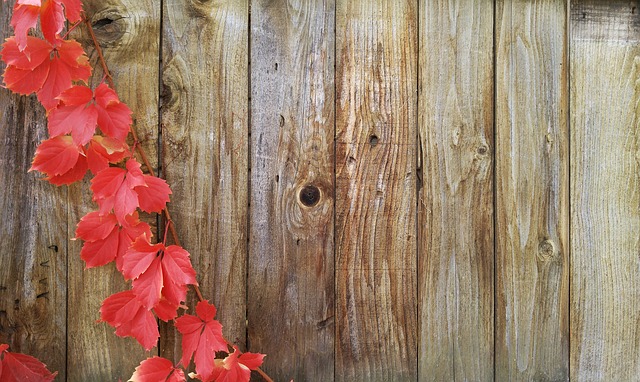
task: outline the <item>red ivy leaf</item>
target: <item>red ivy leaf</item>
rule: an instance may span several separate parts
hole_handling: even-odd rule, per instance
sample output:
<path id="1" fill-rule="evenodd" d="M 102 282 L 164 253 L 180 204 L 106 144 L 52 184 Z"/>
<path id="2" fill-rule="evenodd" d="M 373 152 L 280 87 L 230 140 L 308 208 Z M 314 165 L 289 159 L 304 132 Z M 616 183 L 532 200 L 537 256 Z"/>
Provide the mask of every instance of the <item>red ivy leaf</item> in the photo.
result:
<path id="1" fill-rule="evenodd" d="M 138 367 L 136 367 L 135 371 L 129 382 L 181 382 L 186 381 L 184 373 L 182 369 L 174 367 L 173 363 L 169 360 L 155 355 L 154 357 L 143 360 Z"/>
<path id="2" fill-rule="evenodd" d="M 67 19 L 71 22 L 75 22 L 81 19 L 82 4 L 80 0 L 26 0 L 24 1 L 18 0 L 15 5 L 11 23 L 15 32 L 16 38 L 19 42 L 20 50 L 24 50 L 27 45 L 27 35 L 29 30 L 36 27 L 38 17 L 40 17 L 41 23 L 41 27 L 44 37 L 53 44 L 55 45 L 58 35 L 64 27 L 65 21 L 65 13 Z"/>
<path id="3" fill-rule="evenodd" d="M 128 155 L 128 146 L 125 142 L 117 140 L 113 138 L 95 135 L 90 142 L 86 150 L 86 155 L 89 169 L 95 174 L 96 174 L 100 171 L 109 167 L 109 163 L 118 163 Z"/>
<path id="4" fill-rule="evenodd" d="M 94 97 L 95 99 L 95 105 L 98 115 L 97 123 L 105 135 L 123 141 L 128 134 L 132 120 L 131 116 L 132 112 L 127 105 L 121 102 L 114 90 L 110 89 L 104 82 L 96 88 Z"/>
<path id="5" fill-rule="evenodd" d="M 81 257 L 85 262 L 87 268 L 105 265 L 115 259 L 117 268 L 122 272 L 122 259 L 124 254 L 134 240 L 140 236 L 144 236 L 149 239 L 151 238 L 151 232 L 148 224 L 140 221 L 137 211 L 130 215 L 126 216 L 123 226 L 120 226 L 114 214 L 102 215 L 96 211 L 85 215 L 78 224 L 76 232 L 76 237 L 85 241 L 80 253 Z"/>
<path id="6" fill-rule="evenodd" d="M 53 381 L 58 372 L 51 373 L 41 361 L 31 356 L 23 354 L 8 352 L 8 345 L 2 344 L 0 347 L 0 353 L 2 356 L 2 360 L 0 364 L 0 381 L 5 382 L 44 382 Z"/>
<path id="7" fill-rule="evenodd" d="M 182 356 L 181 363 L 184 367 L 188 366 L 193 354 L 197 374 L 205 378 L 210 378 L 213 373 L 215 354 L 216 351 L 227 351 L 227 344 L 222 335 L 222 325 L 217 321 L 213 319 L 216 312 L 215 306 L 206 301 L 202 301 L 197 304 L 196 309 L 197 316 L 186 314 L 180 317 L 175 320 L 175 325 L 179 332 L 183 335 L 182 342 Z"/>
<path id="8" fill-rule="evenodd" d="M 91 67 L 82 47 L 76 40 L 58 40 L 55 46 L 35 37 L 27 36 L 28 46 L 21 52 L 15 37 L 7 39 L 0 54 L 8 65 L 4 73 L 4 82 L 7 88 L 17 93 L 27 95 L 36 91 L 38 99 L 48 111 L 58 104 L 57 96 L 72 86 L 72 81 L 81 81 L 86 82 L 91 73 Z"/>
<path id="9" fill-rule="evenodd" d="M 251 370 L 256 370 L 263 363 L 264 354 L 254 353 L 240 353 L 238 348 L 234 346 L 234 352 L 231 353 L 223 360 L 216 359 L 213 371 L 211 375 L 207 377 L 198 375 L 189 375 L 192 377 L 200 379 L 204 382 L 249 382 L 251 375 Z"/>
<path id="10" fill-rule="evenodd" d="M 140 168 L 140 164 L 134 159 L 129 159 L 126 164 L 126 170 L 118 168 L 112 167 L 100 171 L 91 181 L 91 189 L 94 193 L 93 199 L 99 204 L 101 214 L 106 214 L 113 210 L 118 221 L 122 224 L 125 216 L 134 212 L 139 205 L 138 194 L 134 190 L 135 187 L 145 185 L 143 174 Z"/>
<path id="11" fill-rule="evenodd" d="M 101 320 L 116 328 L 115 334 L 121 337 L 125 337 L 130 336 L 136 339 L 147 351 L 155 346 L 159 337 L 159 333 L 157 323 L 153 314 L 144 307 L 133 291 L 125 291 L 114 294 L 104 300 L 100 310 L 101 316 Z"/>
<path id="12" fill-rule="evenodd" d="M 93 93 L 90 88 L 83 86 L 73 86 L 60 94 L 57 99 L 61 101 L 56 108 L 52 109 L 48 115 L 48 129 L 51 136 L 57 136 L 71 133 L 74 143 L 81 145 L 85 145 L 90 141 L 94 134 L 98 117 L 98 113 L 94 105 L 89 103 L 93 98 Z"/>
<path id="13" fill-rule="evenodd" d="M 134 189 L 138 195 L 140 209 L 147 212 L 161 212 L 170 200 L 169 195 L 172 193 L 168 185 L 165 180 L 154 176 L 146 175 L 145 174 L 144 179 L 146 186 L 139 186 Z"/>
<path id="14" fill-rule="evenodd" d="M 43 141 L 37 148 L 31 167 L 29 171 L 36 170 L 41 172 L 49 176 L 61 175 L 72 169 L 76 164 L 80 155 L 82 148 L 73 142 L 72 138 L 68 136 L 59 136 Z"/>
<path id="15" fill-rule="evenodd" d="M 133 290 L 147 308 L 152 309 L 158 305 L 162 295 L 173 306 L 177 307 L 180 303 L 186 299 L 186 284 L 196 285 L 195 272 L 190 261 L 188 252 L 177 245 L 173 245 L 166 247 L 161 243 L 153 245 L 149 243 L 146 237 L 140 236 L 124 255 L 123 274 L 126 279 L 133 279 Z"/>

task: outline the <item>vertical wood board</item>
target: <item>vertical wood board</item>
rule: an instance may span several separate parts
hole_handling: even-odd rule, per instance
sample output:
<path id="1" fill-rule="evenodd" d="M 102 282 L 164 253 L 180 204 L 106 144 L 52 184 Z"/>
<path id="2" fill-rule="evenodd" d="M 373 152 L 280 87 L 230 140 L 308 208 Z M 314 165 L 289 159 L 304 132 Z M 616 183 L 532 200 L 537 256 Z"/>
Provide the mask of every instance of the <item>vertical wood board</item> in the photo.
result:
<path id="1" fill-rule="evenodd" d="M 0 343 L 8 344 L 11 352 L 22 352 L 36 357 L 46 364 L 51 371 L 58 371 L 59 378 L 65 379 L 66 363 L 67 255 L 68 251 L 67 214 L 66 206 L 68 192 L 66 187 L 58 188 L 41 179 L 41 174 L 34 172 L 28 173 L 36 147 L 47 135 L 45 111 L 34 95 L 27 97 L 12 94 L 9 90 L 0 87 L 0 140 L 3 144 L 0 156 L 0 209 L 2 216 L 0 227 L 0 311 Z M 1 2 L 0 7 L 0 41 L 3 41 L 14 33 L 9 23 L 13 2 Z M 5 65 L 1 64 L 0 72 L 4 72 Z"/>
<path id="2" fill-rule="evenodd" d="M 417 252 L 416 229 L 417 49 L 417 1 L 338 1 L 336 15 L 336 303 L 336 380 L 392 381 L 417 379 Z"/>
<path id="3" fill-rule="evenodd" d="M 155 1 L 111 0 L 102 1 L 86 0 L 82 4 L 92 24 L 114 79 L 116 90 L 121 100 L 133 110 L 134 126 L 153 167 L 156 163 L 158 90 L 158 75 L 160 10 Z M 133 338 L 119 338 L 114 333 L 115 329 L 107 324 L 95 322 L 100 318 L 99 309 L 103 300 L 114 293 L 130 289 L 130 285 L 116 269 L 113 263 L 106 266 L 87 270 L 80 256 L 82 240 L 69 242 L 69 301 L 73 303 L 68 311 L 68 381 L 94 381 L 126 379 L 131 376 L 136 366 L 145 358 L 155 354 L 155 349 L 147 353 Z M 86 213 L 97 210 L 97 205 L 91 201 L 92 196 L 89 179 L 93 175 L 88 175 L 83 183 L 77 184 L 69 188 L 69 211 L 68 230 L 70 238 L 74 236 L 77 223 Z M 90 83 L 93 88 L 104 78 L 97 55 L 85 26 L 80 26 L 74 32 L 73 37 L 79 40 L 89 55 L 94 71 Z M 152 231 L 155 236 L 155 216 L 148 216 L 144 219 L 152 225 Z"/>
<path id="4" fill-rule="evenodd" d="M 418 282 L 420 299 L 419 314 L 419 381 L 463 380 L 484 381 L 493 380 L 494 274 L 493 217 L 493 1 L 421 1 L 420 15 L 419 126 L 422 176 L 419 180 L 418 230 L 419 234 L 419 267 Z"/>
<path id="5" fill-rule="evenodd" d="M 251 349 L 269 354 L 264 368 L 274 380 L 332 380 L 334 373 L 333 363 L 334 335 L 334 240 L 333 225 L 334 187 L 334 28 L 335 6 L 333 1 L 269 1 L 255 0 L 251 8 L 251 225 L 248 291 L 248 333 Z"/>
<path id="6" fill-rule="evenodd" d="M 496 380 L 568 380 L 568 291 L 569 263 L 568 230 L 569 216 L 568 193 L 568 133 L 567 120 L 568 106 L 566 33 L 567 29 L 567 3 L 561 0 L 538 1 L 507 1 L 498 3 L 496 13 L 496 286 L 496 331 L 495 336 Z"/>
<path id="7" fill-rule="evenodd" d="M 571 245 L 572 252 L 571 273 L 571 379 L 577 381 L 626 381 L 637 380 L 640 373 L 640 265 L 638 233 L 640 229 L 640 167 L 638 163 L 640 152 L 638 123 L 640 95 L 640 33 L 637 2 L 615 1 L 579 1 L 572 4 L 571 13 L 571 186 L 572 222 Z"/>
<path id="8" fill-rule="evenodd" d="M 218 2 L 186 2 L 170 0 L 163 2 L 163 30 L 161 116 L 162 163 L 163 172 L 174 193 L 169 208 L 182 245 L 190 254 L 202 295 L 218 308 L 217 318 L 223 324 L 225 338 L 245 350 L 246 340 L 245 312 L 246 307 L 247 206 L 248 148 L 248 1 Z M 172 324 L 162 329 L 161 355 L 177 362 L 182 355 L 180 336 L 173 328 Z M 188 304 L 193 315 L 196 302 L 195 298 L 191 292 Z"/>

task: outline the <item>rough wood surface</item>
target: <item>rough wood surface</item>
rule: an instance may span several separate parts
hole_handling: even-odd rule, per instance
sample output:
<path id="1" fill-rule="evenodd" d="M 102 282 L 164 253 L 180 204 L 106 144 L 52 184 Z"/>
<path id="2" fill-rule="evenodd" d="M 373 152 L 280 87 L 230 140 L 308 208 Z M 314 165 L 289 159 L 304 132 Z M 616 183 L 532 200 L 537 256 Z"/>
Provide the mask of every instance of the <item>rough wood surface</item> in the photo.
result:
<path id="1" fill-rule="evenodd" d="M 637 2 L 581 1 L 572 5 L 571 68 L 571 206 L 571 250 L 571 379 L 575 381 L 636 381 L 640 375 L 640 266 L 638 234 L 640 230 L 640 168 L 638 160 L 640 151 L 639 110 L 640 94 L 640 39 Z"/>
<path id="2" fill-rule="evenodd" d="M 418 47 L 416 2 L 410 1 L 341 1 L 337 4 L 336 16 L 336 333 L 336 380 L 390 381 L 415 379 L 417 375 L 417 304 L 416 223 L 417 53 Z"/>
<path id="3" fill-rule="evenodd" d="M 493 207 L 493 10 L 492 1 L 441 1 L 421 1 L 420 16 L 420 67 L 419 132 L 422 174 L 419 180 L 419 282 L 419 379 L 437 381 L 452 380 L 493 381 L 494 276 Z"/>
<path id="4" fill-rule="evenodd" d="M 189 2 L 171 0 L 163 2 L 162 101 L 161 107 L 163 172 L 174 193 L 169 208 L 183 247 L 190 253 L 203 296 L 215 305 L 227 339 L 245 349 L 246 275 L 247 239 L 248 125 L 248 1 L 212 2 Z M 182 354 L 179 334 L 170 325 L 163 330 L 164 335 L 160 354 L 177 362 Z M 196 298 L 191 294 L 188 305 L 195 306 Z"/>
<path id="5" fill-rule="evenodd" d="M 153 164 L 156 163 L 158 95 L 159 22 L 160 12 L 159 4 L 151 0 L 110 0 L 104 1 L 84 0 L 84 8 L 91 20 L 114 78 L 116 89 L 120 97 L 133 110 L 136 129 L 143 145 Z M 68 312 L 68 381 L 103 381 L 129 378 L 140 361 L 156 351 L 145 352 L 137 342 L 130 338 L 123 339 L 115 336 L 113 328 L 105 323 L 95 323 L 99 316 L 99 308 L 103 300 L 113 293 L 130 288 L 113 264 L 100 268 L 85 270 L 85 264 L 80 257 L 81 241 L 71 241 L 69 247 L 69 296 L 70 306 Z M 84 214 L 98 208 L 91 200 L 88 177 L 83 184 L 76 184 L 69 188 L 69 203 L 68 237 L 74 237 L 77 222 Z M 85 29 L 80 27 L 75 35 L 86 49 L 94 67 L 98 67 L 96 53 Z M 91 82 L 95 87 L 104 75 L 99 68 L 94 71 Z M 150 218 L 149 222 L 154 223 L 156 219 Z"/>
<path id="6" fill-rule="evenodd" d="M 567 24 L 567 3 L 560 0 L 499 2 L 496 12 L 496 212 L 496 331 L 495 336 L 496 380 L 504 381 L 531 380 L 556 381 L 568 379 L 568 302 L 569 260 L 568 225 L 569 221 L 568 188 L 568 136 L 567 119 L 568 107 L 566 30 Z"/>
<path id="7" fill-rule="evenodd" d="M 58 188 L 42 180 L 37 172 L 28 173 L 36 146 L 47 137 L 45 112 L 35 97 L 14 96 L 8 89 L 0 88 L 0 140 L 2 147 L 0 154 L 0 209 L 2 216 L 0 227 L 0 342 L 10 345 L 10 351 L 27 353 L 40 359 L 53 371 L 58 371 L 61 381 L 65 378 L 66 349 L 67 269 L 68 237 L 66 224 L 67 220 L 67 188 Z M 14 33 L 9 23 L 13 1 L 0 3 L 0 42 Z M 1 63 L 0 72 L 4 72 L 5 65 Z"/>
<path id="8" fill-rule="evenodd" d="M 332 380 L 334 372 L 334 251 L 333 247 L 334 163 L 334 25 L 335 6 L 333 1 L 271 1 L 255 0 L 251 6 L 251 217 L 248 291 L 248 338 L 251 349 L 269 354 L 265 369 L 275 380 Z"/>

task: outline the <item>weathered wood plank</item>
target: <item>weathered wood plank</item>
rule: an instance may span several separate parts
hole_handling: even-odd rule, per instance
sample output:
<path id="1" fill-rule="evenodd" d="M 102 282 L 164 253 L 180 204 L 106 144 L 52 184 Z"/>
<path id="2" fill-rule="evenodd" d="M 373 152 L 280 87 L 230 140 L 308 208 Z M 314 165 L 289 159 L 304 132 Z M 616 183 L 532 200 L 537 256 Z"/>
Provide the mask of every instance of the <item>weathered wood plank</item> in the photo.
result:
<path id="1" fill-rule="evenodd" d="M 163 2 L 162 120 L 162 162 L 167 180 L 175 193 L 169 207 L 182 244 L 190 253 L 202 294 L 219 308 L 217 318 L 223 324 L 225 337 L 244 349 L 246 341 L 246 291 L 248 150 L 248 1 L 214 2 L 188 2 L 171 0 Z M 164 328 L 160 354 L 176 361 L 182 355 L 180 337 L 171 326 Z M 188 305 L 195 307 L 195 299 L 193 295 Z"/>
<path id="2" fill-rule="evenodd" d="M 248 341 L 253 350 L 267 353 L 265 370 L 276 380 L 332 380 L 334 373 L 334 235 L 333 231 L 334 181 L 334 30 L 335 6 L 333 1 L 274 1 L 254 0 L 251 8 L 251 214 L 248 297 Z"/>
<path id="3" fill-rule="evenodd" d="M 515 1 L 498 2 L 496 12 L 496 226 L 496 331 L 495 336 L 496 380 L 534 380 L 555 381 L 568 379 L 568 294 L 569 260 L 568 225 L 569 221 L 568 190 L 568 140 L 567 117 L 568 107 L 567 70 L 567 2 L 560 0 L 548 0 L 536 2 Z"/>
<path id="4" fill-rule="evenodd" d="M 571 251 L 571 379 L 577 381 L 636 381 L 640 375 L 640 266 L 638 233 L 640 229 L 640 167 L 638 162 L 640 131 L 638 125 L 640 94 L 640 33 L 637 2 L 617 1 L 579 1 L 571 5 L 571 108 Z"/>
<path id="5" fill-rule="evenodd" d="M 375 381 L 408 380 L 417 378 L 417 300 L 416 227 L 417 49 L 417 1 L 346 1 L 338 1 L 336 27 L 336 282 L 336 380 L 360 380 Z"/>
<path id="6" fill-rule="evenodd" d="M 158 76 L 160 8 L 158 3 L 151 0 L 84 0 L 84 8 L 96 27 L 96 33 L 104 52 L 107 63 L 114 77 L 116 89 L 120 97 L 133 110 L 136 128 L 142 144 L 154 165 L 156 161 L 158 106 Z M 87 270 L 79 255 L 82 242 L 73 240 L 69 246 L 69 300 L 72 304 L 68 311 L 68 381 L 93 381 L 127 379 L 142 359 L 155 354 L 155 350 L 146 353 L 139 344 L 131 338 L 123 339 L 115 336 L 113 328 L 104 323 L 95 323 L 99 316 L 99 307 L 104 299 L 113 293 L 129 289 L 131 284 L 125 282 L 113 265 Z M 84 184 L 75 185 L 69 188 L 69 218 L 68 235 L 73 238 L 77 222 L 83 215 L 98 208 L 92 201 L 87 177 Z M 94 87 L 104 77 L 97 62 L 97 55 L 85 29 L 80 27 L 75 36 L 85 46 L 95 70 L 91 82 Z"/>
<path id="7" fill-rule="evenodd" d="M 36 146 L 47 137 L 46 120 L 44 110 L 35 97 L 14 96 L 8 89 L 0 88 L 0 140 L 2 147 L 0 158 L 0 209 L 2 216 L 0 227 L 0 305 L 0 343 L 9 343 L 11 351 L 23 352 L 36 357 L 48 365 L 50 370 L 59 372 L 58 376 L 62 381 L 66 376 L 66 329 L 67 269 L 68 237 L 66 224 L 68 216 L 66 207 L 67 189 L 54 186 L 40 179 L 41 175 L 36 172 L 28 173 Z M 0 42 L 14 33 L 9 22 L 14 1 L 0 3 Z M 0 65 L 0 73 L 4 72 L 5 65 Z"/>
<path id="8" fill-rule="evenodd" d="M 419 136 L 421 149 L 422 175 L 419 194 L 419 318 L 420 332 L 419 355 L 419 380 L 455 380 L 484 381 L 493 380 L 494 275 L 493 204 L 493 1 L 421 1 L 420 20 Z"/>

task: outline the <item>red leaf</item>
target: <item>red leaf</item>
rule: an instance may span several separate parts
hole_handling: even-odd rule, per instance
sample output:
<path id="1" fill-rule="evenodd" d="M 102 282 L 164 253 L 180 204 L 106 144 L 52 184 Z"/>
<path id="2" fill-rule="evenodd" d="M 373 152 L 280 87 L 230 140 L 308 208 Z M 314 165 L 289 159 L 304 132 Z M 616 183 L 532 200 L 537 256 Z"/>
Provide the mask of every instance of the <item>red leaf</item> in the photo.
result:
<path id="1" fill-rule="evenodd" d="M 83 179 L 87 171 L 88 167 L 86 159 L 84 156 L 80 155 L 76 163 L 73 168 L 63 174 L 51 176 L 44 178 L 51 183 L 58 186 L 71 184 L 75 182 Z"/>
<path id="2" fill-rule="evenodd" d="M 36 27 L 38 17 L 40 17 L 42 31 L 45 38 L 54 45 L 59 35 L 63 28 L 65 23 L 65 16 L 71 22 L 79 21 L 81 18 L 82 5 L 80 0 L 46 0 L 42 1 L 34 0 L 20 0 L 15 3 L 11 24 L 14 29 L 16 37 L 20 44 L 20 50 L 24 50 L 27 45 L 27 35 L 29 30 Z M 62 7 L 64 4 L 64 14 Z"/>
<path id="3" fill-rule="evenodd" d="M 37 148 L 31 167 L 29 171 L 36 170 L 41 172 L 49 176 L 60 175 L 65 173 L 75 166 L 82 149 L 81 147 L 73 143 L 72 137 L 66 136 L 60 136 L 43 141 Z"/>
<path id="4" fill-rule="evenodd" d="M 132 336 L 148 351 L 156 345 L 159 334 L 158 327 L 154 315 L 144 307 L 133 291 L 125 291 L 114 294 L 105 299 L 100 309 L 101 317 L 101 321 L 106 322 L 116 328 L 116 335 L 123 337 Z"/>
<path id="5" fill-rule="evenodd" d="M 110 89 L 104 82 L 95 89 L 95 103 L 98 114 L 98 118 L 97 122 L 101 130 L 108 136 L 120 140 L 124 140 L 128 134 L 132 120 L 131 116 L 132 112 L 126 104 L 120 102 L 118 97 L 114 90 Z"/>
<path id="6" fill-rule="evenodd" d="M 133 290 L 147 308 L 151 309 L 157 306 L 163 295 L 169 303 L 176 307 L 186 299 L 186 284 L 197 285 L 193 268 L 189 259 L 189 253 L 181 247 L 174 245 L 166 247 L 162 243 L 153 245 L 148 242 L 148 238 L 140 236 L 124 255 L 123 274 L 126 279 L 133 279 Z"/>
<path id="7" fill-rule="evenodd" d="M 102 215 L 98 212 L 91 212 L 83 217 L 79 223 L 76 232 L 76 237 L 85 241 L 80 253 L 81 257 L 86 263 L 86 267 L 90 268 L 107 264 L 115 259 L 118 270 L 122 270 L 122 257 L 135 238 L 142 235 L 150 239 L 151 234 L 149 225 L 140 221 L 137 212 L 125 218 L 125 224 L 120 227 L 114 214 Z"/>
<path id="8" fill-rule="evenodd" d="M 42 382 L 53 381 L 58 372 L 51 373 L 41 361 L 31 356 L 23 354 L 10 352 L 6 351 L 8 345 L 4 344 L 0 346 L 0 353 L 2 353 L 2 361 L 0 364 L 0 381 L 5 382 Z"/>
<path id="9" fill-rule="evenodd" d="M 194 375 L 189 375 L 205 382 L 213 381 L 218 382 L 249 382 L 252 370 L 256 370 L 262 363 L 265 355 L 256 353 L 240 353 L 238 348 L 234 345 L 234 352 L 230 353 L 224 360 L 220 360 L 216 359 L 212 373 L 208 376 Z"/>
<path id="10" fill-rule="evenodd" d="M 99 204 L 101 214 L 106 214 L 113 210 L 118 221 L 122 224 L 125 216 L 134 212 L 138 206 L 138 194 L 134 190 L 135 187 L 145 184 L 143 175 L 140 169 L 140 164 L 134 159 L 129 159 L 126 164 L 127 170 L 112 167 L 102 170 L 91 180 L 92 184 L 91 189 L 94 193 L 93 199 Z"/>
<path id="11" fill-rule="evenodd" d="M 205 378 L 209 378 L 213 374 L 215 353 L 217 351 L 227 351 L 227 345 L 222 334 L 222 326 L 218 321 L 213 320 L 216 310 L 214 306 L 206 301 L 202 301 L 197 304 L 196 309 L 197 317 L 192 315 L 185 314 L 175 320 L 175 325 L 179 332 L 183 335 L 182 344 L 182 355 L 181 364 L 186 367 L 189 363 L 193 354 L 197 373 Z"/>
<path id="12" fill-rule="evenodd" d="M 95 175 L 100 171 L 109 167 L 109 163 L 119 163 L 123 158 L 129 154 L 127 144 L 121 141 L 112 138 L 96 135 L 90 142 L 88 147 L 86 150 L 86 155 L 89 168 Z"/>
<path id="13" fill-rule="evenodd" d="M 7 56 L 9 60 L 4 75 L 4 82 L 7 88 L 15 92 L 26 95 L 36 91 L 39 100 L 48 111 L 59 103 L 56 97 L 72 86 L 72 81 L 86 81 L 91 73 L 91 67 L 81 45 L 73 40 L 57 40 L 55 47 L 43 40 L 32 37 L 27 37 L 27 46 L 21 53 L 16 38 L 9 38 L 3 45 L 3 49 L 0 53 L 3 57 Z"/>
<path id="14" fill-rule="evenodd" d="M 143 360 L 138 367 L 136 367 L 135 371 L 129 382 L 179 382 L 186 381 L 183 370 L 175 367 L 171 361 L 162 357 L 154 356 L 154 357 Z"/>
<path id="15" fill-rule="evenodd" d="M 84 145 L 90 141 L 95 131 L 98 115 L 97 111 L 93 104 L 89 104 L 93 98 L 93 93 L 90 88 L 83 86 L 73 86 L 60 94 L 57 98 L 61 101 L 56 108 L 52 109 L 48 115 L 48 129 L 51 136 L 56 136 L 71 133 L 75 143 L 79 145 Z"/>
<path id="16" fill-rule="evenodd" d="M 164 179 L 148 175 L 144 175 L 144 179 L 146 186 L 139 186 L 134 189 L 138 195 L 140 209 L 147 212 L 162 212 L 168 202 L 170 201 L 169 196 L 172 193 L 168 185 Z"/>
<path id="17" fill-rule="evenodd" d="M 40 13 L 40 7 L 36 6 L 20 4 L 16 1 L 11 20 L 11 24 L 14 29 L 15 37 L 19 47 L 20 51 L 23 51 L 27 45 L 27 35 L 29 30 L 36 27 L 38 18 Z"/>

